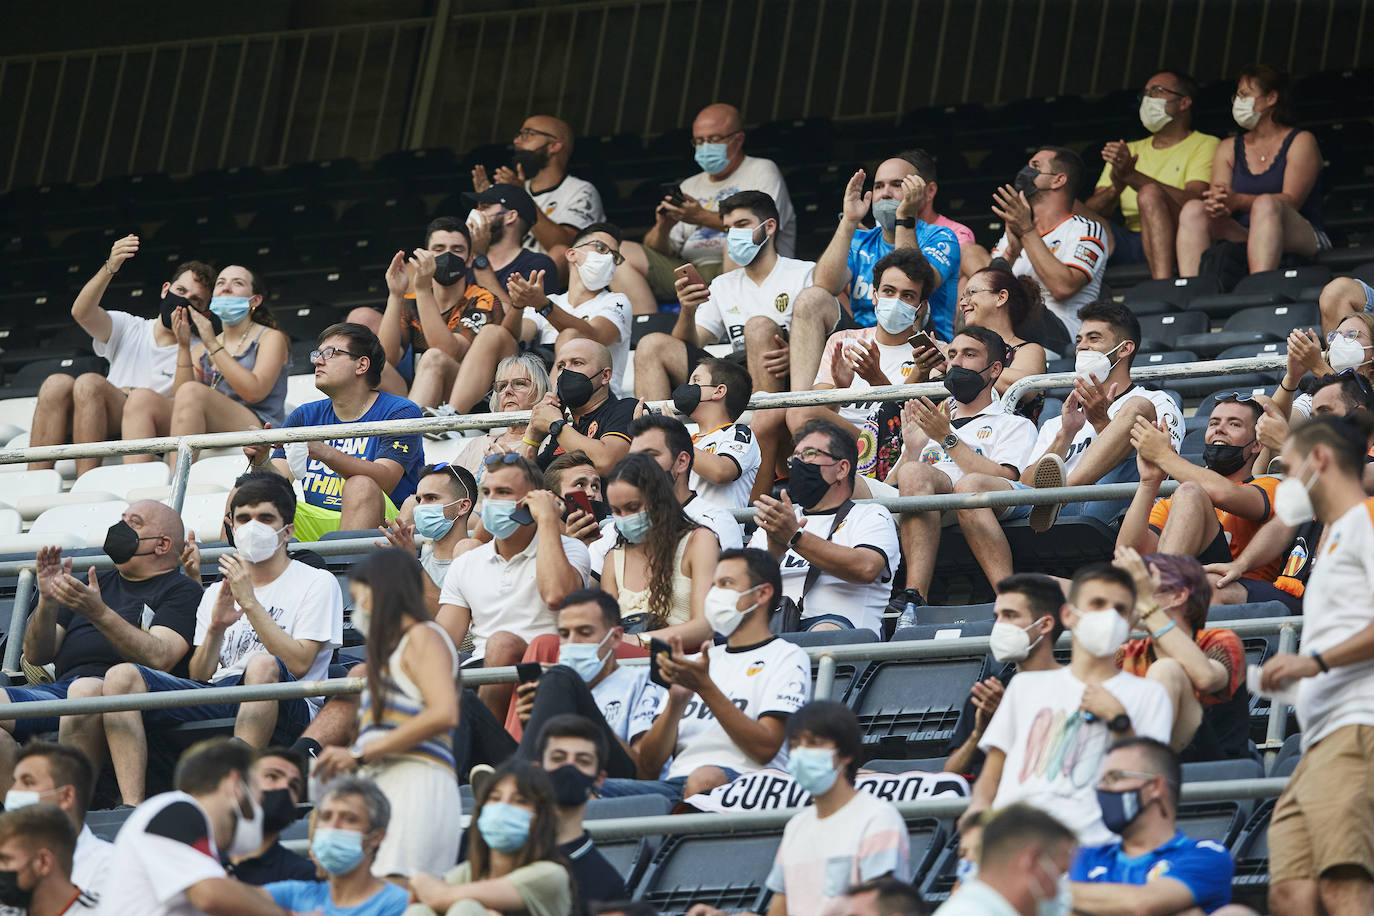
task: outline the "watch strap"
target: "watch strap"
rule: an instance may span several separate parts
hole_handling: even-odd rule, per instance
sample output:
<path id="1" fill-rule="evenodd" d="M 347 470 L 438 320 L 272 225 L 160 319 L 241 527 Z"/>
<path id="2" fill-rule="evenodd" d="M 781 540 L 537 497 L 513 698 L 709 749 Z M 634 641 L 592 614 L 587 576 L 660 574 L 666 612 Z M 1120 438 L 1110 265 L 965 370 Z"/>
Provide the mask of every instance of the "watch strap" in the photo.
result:
<path id="1" fill-rule="evenodd" d="M 894 226 L 909 229 L 915 229 L 917 220 L 913 217 L 901 218 L 899 217 L 895 219 Z"/>

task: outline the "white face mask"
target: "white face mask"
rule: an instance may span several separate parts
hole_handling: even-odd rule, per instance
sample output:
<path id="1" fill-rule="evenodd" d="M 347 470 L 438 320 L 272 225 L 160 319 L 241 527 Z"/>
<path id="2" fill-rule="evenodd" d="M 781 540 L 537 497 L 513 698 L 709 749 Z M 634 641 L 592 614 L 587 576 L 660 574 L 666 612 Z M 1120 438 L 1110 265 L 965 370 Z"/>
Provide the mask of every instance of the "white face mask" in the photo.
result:
<path id="1" fill-rule="evenodd" d="M 990 648 L 995 659 L 1001 663 L 1013 663 L 1022 661 L 1027 658 L 1031 651 L 1044 637 L 1043 632 L 1032 643 L 1027 631 L 1038 624 L 1039 620 L 1024 629 L 1008 622 L 994 622 L 990 636 Z"/>
<path id="2" fill-rule="evenodd" d="M 1327 355 L 1327 362 L 1334 371 L 1338 372 L 1359 367 L 1370 361 L 1365 358 L 1366 350 L 1374 348 L 1365 348 L 1355 339 L 1337 335 L 1330 343 Z"/>
<path id="3" fill-rule="evenodd" d="M 579 275 L 583 283 L 589 291 L 597 291 L 605 288 L 609 285 L 616 269 L 613 257 L 610 253 L 604 253 L 593 251 L 583 252 L 577 267 Z"/>
<path id="4" fill-rule="evenodd" d="M 308 471 L 309 463 L 308 452 L 309 442 L 293 442 L 284 444 L 284 452 L 291 473 L 294 479 L 299 480 L 303 479 Z"/>
<path id="5" fill-rule="evenodd" d="M 1037 916 L 1069 916 L 1073 911 L 1073 896 L 1071 883 L 1067 874 L 1059 873 L 1053 884 L 1053 896 L 1037 899 L 1036 912 Z M 1052 873 L 1058 871 L 1053 862 L 1047 856 L 1042 859 L 1041 867 Z M 1038 893 L 1044 893 L 1043 889 Z"/>
<path id="6" fill-rule="evenodd" d="M 1123 341 L 1105 353 L 1089 349 L 1079 350 L 1075 356 L 1075 374 L 1077 378 L 1086 381 L 1091 379 L 1099 383 L 1106 379 L 1119 360 L 1114 361 L 1109 358 L 1127 341 Z"/>
<path id="7" fill-rule="evenodd" d="M 1095 657 L 1102 658 L 1112 656 L 1126 640 L 1130 632 L 1130 624 L 1114 608 L 1095 611 L 1085 611 L 1080 613 L 1078 622 L 1073 631 L 1074 640 L 1086 651 Z"/>
<path id="8" fill-rule="evenodd" d="M 486 220 L 485 216 L 477 209 L 472 208 L 464 221 L 470 229 L 482 225 Z"/>
<path id="9" fill-rule="evenodd" d="M 238 555 L 252 563 L 259 563 L 271 558 L 280 545 L 279 535 L 285 528 L 273 530 L 263 522 L 255 520 L 244 523 L 234 529 L 234 544 Z"/>
<path id="10" fill-rule="evenodd" d="M 1140 101 L 1139 116 L 1143 125 L 1151 134 L 1156 133 L 1172 121 L 1174 119 L 1167 112 L 1167 99 L 1146 96 Z"/>
<path id="11" fill-rule="evenodd" d="M 1276 487 L 1274 501 L 1274 511 L 1282 523 L 1289 526 L 1297 526 L 1315 518 L 1315 511 L 1309 492 L 1318 475 L 1314 472 L 1304 480 L 1300 470 L 1286 477 Z"/>
<path id="12" fill-rule="evenodd" d="M 245 856 L 258 850 L 263 845 L 263 814 L 260 804 L 250 796 L 246 799 L 251 807 L 251 816 L 245 817 L 241 807 L 236 807 L 235 813 L 237 818 L 234 835 L 226 854 L 234 857 Z"/>
<path id="13" fill-rule="evenodd" d="M 1247 130 L 1253 129 L 1261 119 L 1263 113 L 1255 111 L 1255 97 L 1236 97 L 1232 103 L 1232 116 L 1236 123 L 1241 127 Z"/>
<path id="14" fill-rule="evenodd" d="M 761 587 L 761 585 L 740 592 L 718 586 L 711 586 L 704 600 L 704 616 L 714 631 L 728 638 L 742 622 L 745 616 L 756 608 L 757 604 L 745 610 L 738 610 L 737 606 L 740 598 Z"/>

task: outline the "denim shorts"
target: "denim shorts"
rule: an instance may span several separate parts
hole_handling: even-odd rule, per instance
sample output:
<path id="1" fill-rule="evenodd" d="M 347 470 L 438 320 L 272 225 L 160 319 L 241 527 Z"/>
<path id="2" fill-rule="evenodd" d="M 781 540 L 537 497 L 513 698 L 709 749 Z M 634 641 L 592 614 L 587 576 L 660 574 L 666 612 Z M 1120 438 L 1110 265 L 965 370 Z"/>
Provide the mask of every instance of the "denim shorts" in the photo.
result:
<path id="1" fill-rule="evenodd" d="M 1059 512 L 1060 517 L 1084 515 L 1096 518 L 1108 525 L 1131 504 L 1129 499 L 1123 500 L 1073 502 L 1064 504 Z M 1135 454 L 1133 453 L 1099 480 L 1098 484 L 1139 482 L 1139 473 Z M 1029 505 L 1009 507 L 999 518 L 1004 521 L 1028 518 L 1033 507 Z M 1012 481 L 1013 489 L 1026 490 L 1034 488 L 1017 481 Z"/>
<path id="2" fill-rule="evenodd" d="M 233 718 L 237 715 L 239 703 L 210 703 L 201 705 L 144 710 L 143 721 L 146 729 L 170 728 L 183 723 Z M 303 697 L 278 701 L 278 717 L 270 744 L 292 744 L 310 722 L 309 705 Z M 230 675 L 210 683 L 175 676 L 159 670 L 137 666 L 149 693 L 176 690 L 236 686 L 242 684 L 243 674 Z M 289 683 L 296 680 L 281 660 L 277 658 L 279 683 Z"/>

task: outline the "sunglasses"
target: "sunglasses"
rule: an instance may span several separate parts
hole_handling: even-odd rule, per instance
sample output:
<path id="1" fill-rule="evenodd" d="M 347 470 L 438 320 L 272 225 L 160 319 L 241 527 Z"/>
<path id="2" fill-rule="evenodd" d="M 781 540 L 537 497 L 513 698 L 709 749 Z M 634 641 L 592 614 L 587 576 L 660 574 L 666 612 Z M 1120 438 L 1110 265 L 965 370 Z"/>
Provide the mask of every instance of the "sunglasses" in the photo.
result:
<path id="1" fill-rule="evenodd" d="M 500 465 L 511 465 L 521 460 L 521 456 L 515 453 L 502 453 L 486 455 L 483 460 L 485 467 L 490 468 Z"/>
<path id="2" fill-rule="evenodd" d="M 463 489 L 464 497 L 471 500 L 472 496 L 462 478 L 457 472 L 456 465 L 446 461 L 435 464 L 431 466 L 423 472 L 422 476 L 426 476 L 444 471 L 448 471 Z"/>

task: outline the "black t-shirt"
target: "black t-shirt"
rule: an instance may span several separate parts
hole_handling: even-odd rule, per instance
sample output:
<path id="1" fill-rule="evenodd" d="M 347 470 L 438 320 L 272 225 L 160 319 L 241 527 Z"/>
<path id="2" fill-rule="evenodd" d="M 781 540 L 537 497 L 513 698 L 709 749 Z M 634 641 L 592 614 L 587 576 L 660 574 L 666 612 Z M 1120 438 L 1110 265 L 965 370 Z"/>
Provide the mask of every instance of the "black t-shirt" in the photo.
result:
<path id="1" fill-rule="evenodd" d="M 573 912 L 574 916 L 584 916 L 594 904 L 627 900 L 629 896 L 622 876 L 596 849 L 590 835 L 585 833 L 576 840 L 560 846 L 560 850 L 569 860 L 577 894 Z"/>
<path id="2" fill-rule="evenodd" d="M 629 443 L 629 430 L 637 403 L 636 398 L 608 398 L 600 407 L 568 422 L 574 430 L 592 439 L 600 439 L 609 436 L 618 436 Z M 547 468 L 556 456 L 562 454 L 564 450 L 553 437 L 548 436 L 538 456 L 538 462 L 541 468 Z"/>
<path id="3" fill-rule="evenodd" d="M 556 263 L 546 254 L 522 248 L 515 258 L 508 264 L 501 268 L 491 267 L 504 290 L 507 286 L 509 276 L 513 273 L 518 273 L 527 279 L 533 271 L 541 270 L 545 271 L 543 283 L 546 294 L 558 292 L 561 287 Z"/>
<path id="4" fill-rule="evenodd" d="M 307 859 L 286 849 L 278 840 L 260 856 L 229 865 L 225 868 L 231 876 L 244 883 L 255 886 L 262 886 L 276 881 L 295 880 L 315 882 L 319 880 L 314 864 Z"/>
<path id="5" fill-rule="evenodd" d="M 188 665 L 195 634 L 197 610 L 203 591 L 200 585 L 191 581 L 178 568 L 142 581 L 127 581 L 115 568 L 99 573 L 97 579 L 103 601 L 123 619 L 136 627 L 142 627 L 143 609 L 145 605 L 153 611 L 151 626 L 167 627 L 180 634 L 187 642 L 187 652 L 169 672 L 175 676 L 188 677 Z M 110 667 L 125 661 L 104 635 L 86 618 L 63 606 L 58 609 L 56 621 L 66 632 L 54 660 L 56 680 L 90 676 L 102 677 Z M 36 594 L 31 611 L 37 604 Z"/>

